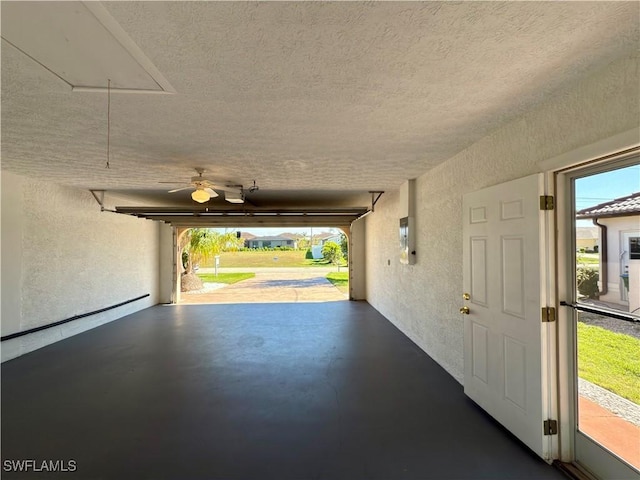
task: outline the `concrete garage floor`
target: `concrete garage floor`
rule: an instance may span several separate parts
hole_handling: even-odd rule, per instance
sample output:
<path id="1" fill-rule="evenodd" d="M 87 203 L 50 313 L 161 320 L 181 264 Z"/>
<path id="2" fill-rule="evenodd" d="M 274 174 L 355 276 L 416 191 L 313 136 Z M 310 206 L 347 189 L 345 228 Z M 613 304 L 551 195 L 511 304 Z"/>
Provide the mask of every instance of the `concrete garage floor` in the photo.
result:
<path id="1" fill-rule="evenodd" d="M 388 479 L 565 479 L 559 471 L 541 461 L 465 397 L 461 386 L 367 303 L 358 302 L 156 306 L 2 364 L 2 459 L 76 460 L 77 472 L 54 475 L 3 473 L 2 478 L 165 479 Z"/>

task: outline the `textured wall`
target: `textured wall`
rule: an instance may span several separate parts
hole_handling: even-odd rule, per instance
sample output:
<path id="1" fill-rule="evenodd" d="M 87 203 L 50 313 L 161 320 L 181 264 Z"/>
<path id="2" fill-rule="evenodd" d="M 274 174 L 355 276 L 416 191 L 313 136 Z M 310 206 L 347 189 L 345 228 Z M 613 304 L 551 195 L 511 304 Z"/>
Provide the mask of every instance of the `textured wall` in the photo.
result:
<path id="1" fill-rule="evenodd" d="M 349 255 L 350 277 L 349 284 L 351 300 L 366 300 L 366 224 L 364 220 L 359 220 L 352 223 L 350 230 L 350 246 Z"/>
<path id="2" fill-rule="evenodd" d="M 99 207 L 89 192 L 37 181 L 2 171 L 2 336 L 43 325 L 112 305 L 148 293 L 150 297 L 113 310 L 2 343 L 2 360 L 8 359 L 154 304 L 158 302 L 159 272 L 159 225 L 154 222 L 100 211 Z"/>
<path id="3" fill-rule="evenodd" d="M 374 213 L 366 217 L 367 241 L 367 300 L 421 347 L 459 381 L 463 382 L 463 320 L 458 312 L 462 293 L 462 194 L 538 172 L 538 162 L 630 129 L 637 128 L 640 117 L 639 81 L 640 77 L 638 57 L 626 57 L 611 64 L 594 75 L 552 97 L 541 107 L 500 128 L 417 179 L 416 206 L 416 236 L 417 264 L 400 266 L 398 224 L 400 213 L 399 192 L 387 192 L 378 203 Z"/>

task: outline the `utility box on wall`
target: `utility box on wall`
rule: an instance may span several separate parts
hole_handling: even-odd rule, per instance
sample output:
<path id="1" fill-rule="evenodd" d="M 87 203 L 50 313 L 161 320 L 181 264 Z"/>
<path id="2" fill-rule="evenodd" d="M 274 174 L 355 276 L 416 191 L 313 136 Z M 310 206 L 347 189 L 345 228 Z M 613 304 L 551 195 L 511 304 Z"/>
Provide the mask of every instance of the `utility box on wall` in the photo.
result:
<path id="1" fill-rule="evenodd" d="M 400 248 L 400 263 L 405 264 L 412 265 L 416 263 L 415 231 L 415 224 L 414 220 L 415 210 L 415 180 L 409 180 L 400 187 L 400 215 L 399 226 Z"/>
<path id="2" fill-rule="evenodd" d="M 401 251 L 400 256 L 400 262 L 403 264 L 415 264 L 415 240 L 414 242 L 415 233 L 414 235 L 413 217 L 405 217 L 400 219 L 400 223 L 399 227 L 400 231 L 400 247 Z"/>

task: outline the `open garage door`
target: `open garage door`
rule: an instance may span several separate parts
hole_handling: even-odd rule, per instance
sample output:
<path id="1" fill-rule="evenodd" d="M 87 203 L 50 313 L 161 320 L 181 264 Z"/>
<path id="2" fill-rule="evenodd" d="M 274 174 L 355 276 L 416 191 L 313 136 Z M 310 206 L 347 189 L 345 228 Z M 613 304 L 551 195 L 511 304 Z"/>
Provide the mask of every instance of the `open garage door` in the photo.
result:
<path id="1" fill-rule="evenodd" d="M 364 300 L 366 295 L 365 280 L 365 232 L 364 221 L 359 220 L 372 210 L 383 192 L 369 192 L 371 196 L 371 207 L 287 208 L 261 208 L 250 206 L 216 208 L 204 205 L 184 207 L 155 207 L 141 206 L 137 207 L 117 206 L 115 212 L 153 220 L 161 221 L 171 225 L 175 229 L 174 244 L 179 241 L 180 233 L 192 228 L 225 228 L 240 232 L 258 228 L 278 227 L 281 232 L 296 228 L 309 228 L 318 231 L 323 227 L 329 226 L 345 233 L 348 240 L 348 264 L 346 268 L 348 281 L 347 298 L 351 300 Z M 173 303 L 180 303 L 180 286 L 181 260 L 178 249 L 174 249 Z"/>
<path id="2" fill-rule="evenodd" d="M 347 233 L 335 228 L 299 228 L 282 227 L 278 228 L 249 228 L 242 230 L 235 228 L 216 229 L 204 228 L 180 229 L 177 246 L 180 257 L 177 263 L 181 267 L 179 303 L 196 304 L 245 303 L 281 303 L 345 301 L 349 298 L 348 280 L 349 276 Z"/>

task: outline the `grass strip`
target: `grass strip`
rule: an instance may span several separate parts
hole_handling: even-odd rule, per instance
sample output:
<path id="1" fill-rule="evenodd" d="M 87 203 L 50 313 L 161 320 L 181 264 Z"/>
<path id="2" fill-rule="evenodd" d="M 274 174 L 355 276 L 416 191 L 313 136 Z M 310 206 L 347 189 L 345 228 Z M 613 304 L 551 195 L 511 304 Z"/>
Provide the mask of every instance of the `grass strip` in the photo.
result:
<path id="1" fill-rule="evenodd" d="M 255 277 L 255 273 L 220 273 L 216 276 L 215 274 L 211 273 L 200 273 L 196 275 L 204 282 L 211 283 L 220 283 L 231 284 L 235 283 L 251 278 Z"/>
<path id="2" fill-rule="evenodd" d="M 326 275 L 327 279 L 343 293 L 348 293 L 348 272 L 331 272 Z"/>
<path id="3" fill-rule="evenodd" d="M 613 332 L 600 327 L 578 322 L 578 373 L 581 378 L 604 388 L 635 403 L 640 405 L 640 340 L 631 336 Z"/>

